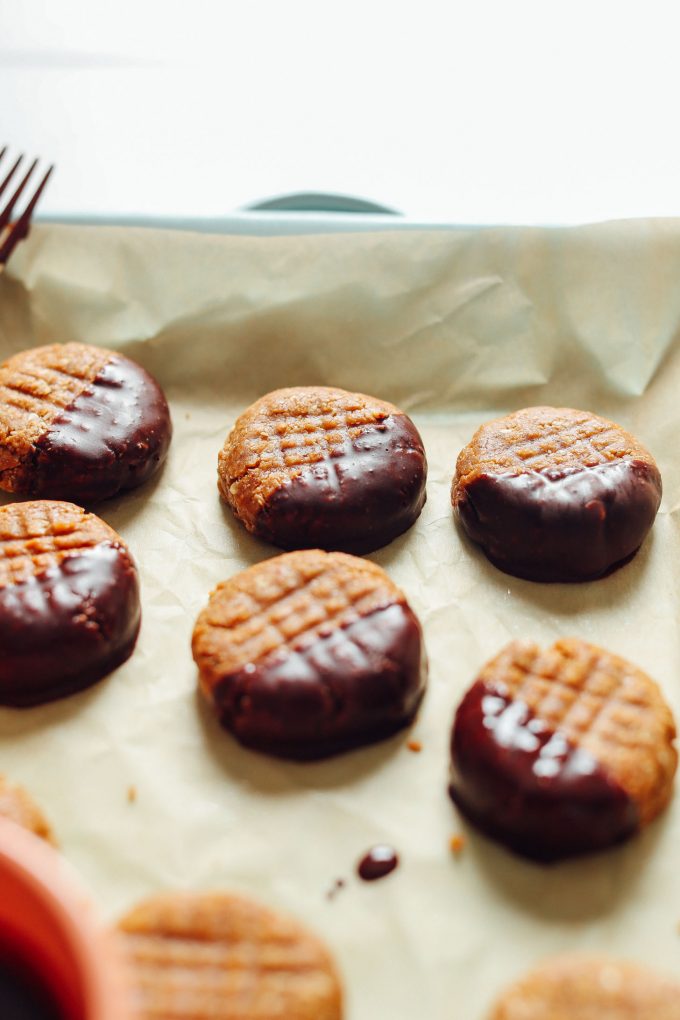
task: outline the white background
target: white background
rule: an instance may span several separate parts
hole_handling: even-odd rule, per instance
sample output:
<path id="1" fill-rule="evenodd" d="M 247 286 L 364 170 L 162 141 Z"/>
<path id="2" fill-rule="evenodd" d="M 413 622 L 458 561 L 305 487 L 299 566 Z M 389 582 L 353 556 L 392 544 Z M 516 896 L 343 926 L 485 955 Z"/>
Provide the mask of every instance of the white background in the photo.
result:
<path id="1" fill-rule="evenodd" d="M 350 193 L 383 202 L 414 217 L 452 222 L 571 222 L 634 215 L 674 215 L 680 213 L 680 63 L 673 3 L 580 2 L 440 3 L 313 2 L 309 0 L 235 2 L 127 0 L 104 4 L 86 0 L 0 0 L 0 130 L 11 147 L 55 160 L 59 168 L 42 205 L 43 213 L 126 213 L 219 216 L 256 199 L 290 191 L 315 190 Z"/>

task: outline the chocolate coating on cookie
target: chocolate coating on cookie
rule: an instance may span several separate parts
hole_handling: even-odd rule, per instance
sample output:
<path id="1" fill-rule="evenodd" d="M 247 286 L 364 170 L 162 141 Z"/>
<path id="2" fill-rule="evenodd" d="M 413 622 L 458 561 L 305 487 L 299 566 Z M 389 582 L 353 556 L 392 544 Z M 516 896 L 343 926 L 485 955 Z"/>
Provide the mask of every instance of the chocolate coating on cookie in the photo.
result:
<path id="1" fill-rule="evenodd" d="M 0 487 L 27 496 L 72 500 L 88 506 L 145 483 L 165 460 L 172 432 L 167 400 L 157 382 L 142 366 L 114 352 L 78 344 L 65 344 L 28 350 L 10 359 L 0 367 Z"/>
<path id="2" fill-rule="evenodd" d="M 395 406 L 364 395 L 326 387 L 301 387 L 274 391 L 257 401 L 238 419 L 220 454 L 218 472 L 220 493 L 249 531 L 284 549 L 319 548 L 361 553 L 380 548 L 408 529 L 417 519 L 425 502 L 427 465 L 422 440 L 412 421 Z"/>
<path id="3" fill-rule="evenodd" d="M 525 857 L 548 862 L 601 849 L 622 841 L 654 818 L 670 800 L 677 761 L 674 720 L 655 683 L 641 671 L 622 659 L 585 642 L 564 639 L 545 651 L 528 642 L 514 642 L 486 665 L 459 705 L 452 730 L 450 795 L 459 808 L 482 831 Z"/>
<path id="4" fill-rule="evenodd" d="M 238 894 L 218 892 L 191 893 L 181 892 L 156 895 L 138 905 L 119 922 L 117 929 L 118 947 L 128 969 L 131 1013 L 138 1020 L 275 1020 L 341 1020 L 343 995 L 338 973 L 329 951 L 317 937 L 297 921 Z"/>
<path id="5" fill-rule="evenodd" d="M 471 539 L 480 545 L 492 563 L 509 574 L 537 581 L 584 581 L 600 577 L 631 559 L 653 524 L 661 500 L 661 477 L 653 458 L 632 436 L 613 423 L 589 413 L 566 408 L 537 407 L 525 409 L 483 425 L 459 456 L 452 491 L 452 502 L 456 516 Z"/>
<path id="6" fill-rule="evenodd" d="M 394 604 L 337 628 L 298 650 L 287 647 L 255 664 L 250 662 L 221 681 L 212 691 L 213 704 L 218 708 L 222 722 L 246 745 L 288 758 L 320 758 L 392 735 L 410 721 L 419 701 L 414 696 L 419 689 L 420 651 L 420 630 L 413 612 L 405 605 Z"/>
<path id="7" fill-rule="evenodd" d="M 122 539 L 100 519 L 71 504 L 47 501 L 8 504 L 0 510 L 0 704 L 23 707 L 46 702 L 85 688 L 111 672 L 132 654 L 141 622 L 137 569 Z"/>
<path id="8" fill-rule="evenodd" d="M 551 861 L 613 845 L 635 832 L 640 823 L 634 802 L 590 754 L 544 725 L 523 704 L 510 700 L 501 689 L 477 682 L 467 694 L 457 712 L 451 755 L 455 763 L 450 790 L 455 803 L 480 829 L 522 855 L 538 860 Z"/>
<path id="9" fill-rule="evenodd" d="M 199 670 L 201 688 L 222 722 L 244 745 L 279 756 L 300 759 L 320 758 L 385 738 L 407 725 L 416 714 L 426 686 L 421 626 L 399 590 L 378 566 L 348 555 L 311 550 L 281 556 L 252 567 L 218 587 L 196 623 L 192 648 Z"/>
<path id="10" fill-rule="evenodd" d="M 504 992 L 490 1015 L 490 1020 L 598 1020 L 632 1020 L 643 1017 L 647 1020 L 680 1020 L 680 982 L 645 967 L 625 961 L 581 955 L 566 955 L 544 961 Z"/>

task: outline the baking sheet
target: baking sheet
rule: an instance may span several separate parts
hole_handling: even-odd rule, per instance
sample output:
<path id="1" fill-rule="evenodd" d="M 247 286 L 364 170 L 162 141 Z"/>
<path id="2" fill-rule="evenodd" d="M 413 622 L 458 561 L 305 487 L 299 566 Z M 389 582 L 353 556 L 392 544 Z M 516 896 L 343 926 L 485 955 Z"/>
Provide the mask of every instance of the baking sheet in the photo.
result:
<path id="1" fill-rule="evenodd" d="M 680 221 L 643 221 L 569 229 L 518 229 L 268 238 L 231 238 L 115 228 L 36 227 L 0 280 L 0 354 L 3 358 L 30 345 L 72 340 L 110 346 L 140 361 L 159 377 L 171 401 L 176 436 L 163 475 L 142 489 L 100 506 L 98 513 L 127 539 L 141 568 L 144 624 L 134 658 L 91 691 L 30 712 L 0 709 L 0 770 L 31 789 L 52 820 L 65 854 L 80 872 L 106 918 L 114 918 L 141 897 L 161 888 L 234 887 L 297 915 L 323 934 L 338 958 L 347 986 L 347 1020 L 480 1020 L 498 989 L 544 955 L 572 948 L 606 950 L 674 971 L 680 961 L 677 803 L 649 830 L 619 850 L 546 868 L 513 857 L 463 825 L 446 795 L 448 736 L 454 708 L 481 664 L 515 636 L 549 642 L 561 635 L 581 636 L 623 655 L 650 671 L 680 717 L 678 616 L 680 372 Z M 318 764 L 287 764 L 244 750 L 218 728 L 199 702 L 189 645 L 194 619 L 217 582 L 277 551 L 246 534 L 218 501 L 216 456 L 236 415 L 256 396 L 278 386 L 316 383 L 364 391 L 401 404 L 422 430 L 430 464 L 427 506 L 413 530 L 372 556 L 403 587 L 423 624 L 430 661 L 430 689 L 413 730 L 379 745 Z M 478 424 L 492 415 L 534 403 L 567 404 L 610 416 L 632 430 L 656 455 L 664 480 L 664 499 L 652 536 L 632 563 L 605 580 L 578 586 L 535 585 L 495 571 L 452 523 L 449 491 L 456 455 Z M 365 885 L 353 876 L 357 859 L 375 842 L 390 842 L 401 854 L 401 867 L 384 881 Z M 454 858 L 447 844 L 453 834 L 465 833 L 465 849 Z M 348 883 L 332 900 L 325 895 L 338 877 Z M 423 742 L 420 755 L 405 748 L 409 736 Z"/>

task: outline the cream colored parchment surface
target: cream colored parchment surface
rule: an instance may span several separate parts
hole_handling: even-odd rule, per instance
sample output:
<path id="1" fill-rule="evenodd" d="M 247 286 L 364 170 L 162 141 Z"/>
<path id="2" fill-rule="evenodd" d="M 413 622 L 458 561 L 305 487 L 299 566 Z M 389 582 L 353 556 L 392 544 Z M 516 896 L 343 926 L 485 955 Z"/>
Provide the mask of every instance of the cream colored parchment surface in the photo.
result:
<path id="1" fill-rule="evenodd" d="M 515 636 L 549 642 L 562 634 L 583 637 L 631 659 L 655 677 L 680 716 L 680 528 L 680 221 L 657 220 L 567 229 L 498 229 L 268 238 L 223 237 L 112 228 L 36 227 L 0 279 L 0 357 L 37 344 L 76 340 L 114 348 L 144 363 L 166 388 L 174 417 L 175 438 L 163 473 L 146 487 L 98 507 L 99 514 L 126 538 L 139 564 L 143 587 L 143 629 L 132 660 L 90 691 L 43 708 L 0 711 L 0 770 L 29 788 L 50 817 L 63 849 L 107 919 L 113 919 L 141 897 L 163 888 L 236 888 L 298 915 L 325 937 L 338 958 L 347 989 L 347 1020 L 481 1020 L 500 987 L 547 954 L 576 948 L 620 954 L 674 972 L 680 965 L 680 815 L 677 800 L 657 824 L 618 850 L 546 868 L 516 858 L 463 825 L 447 796 L 448 739 L 454 708 L 481 664 Z M 403 587 L 423 624 L 430 663 L 429 690 L 413 730 L 374 747 L 315 764 L 291 764 L 246 751 L 220 730 L 198 699 L 189 639 L 196 616 L 217 582 L 277 551 L 247 535 L 220 503 L 216 485 L 216 456 L 235 418 L 255 397 L 278 386 L 317 383 L 363 391 L 396 402 L 412 415 L 425 440 L 430 466 L 426 510 L 408 533 L 372 556 Z M 479 422 L 500 413 L 538 402 L 589 409 L 619 421 L 652 450 L 664 475 L 664 500 L 652 534 L 631 564 L 604 580 L 584 585 L 538 585 L 508 577 L 494 568 L 456 531 L 448 496 L 456 456 Z M 382 881 L 364 885 L 354 873 L 360 855 L 377 842 L 391 843 L 401 855 L 399 870 Z M 453 856 L 448 842 L 455 833 L 466 836 L 462 852 Z M 338 878 L 347 882 L 332 899 L 326 895 Z M 420 754 L 407 749 L 408 738 L 422 742 Z"/>

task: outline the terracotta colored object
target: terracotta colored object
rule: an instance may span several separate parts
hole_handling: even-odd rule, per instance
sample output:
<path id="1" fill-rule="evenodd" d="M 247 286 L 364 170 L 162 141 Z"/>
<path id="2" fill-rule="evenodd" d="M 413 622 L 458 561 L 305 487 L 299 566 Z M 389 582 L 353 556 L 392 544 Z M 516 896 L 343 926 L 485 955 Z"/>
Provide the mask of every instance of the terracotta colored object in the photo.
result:
<path id="1" fill-rule="evenodd" d="M 41 840 L 5 818 L 0 818 L 0 956 L 10 956 L 18 961 L 57 1004 L 65 1020 L 130 1020 L 125 1008 L 125 990 L 122 970 L 116 958 L 114 943 L 98 926 L 89 902 L 80 890 L 64 860 Z"/>

